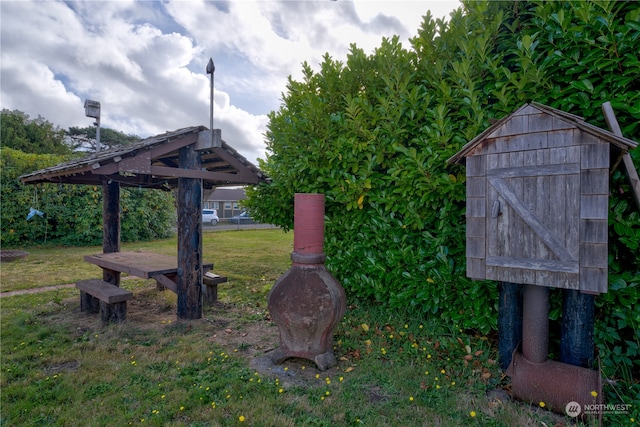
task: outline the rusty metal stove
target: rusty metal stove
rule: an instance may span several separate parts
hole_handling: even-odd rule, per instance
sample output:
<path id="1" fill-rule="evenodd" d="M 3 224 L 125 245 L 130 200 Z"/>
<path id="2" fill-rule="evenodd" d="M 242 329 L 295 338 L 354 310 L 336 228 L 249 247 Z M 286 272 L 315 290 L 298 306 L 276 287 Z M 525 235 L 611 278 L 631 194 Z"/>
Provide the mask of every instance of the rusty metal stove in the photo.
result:
<path id="1" fill-rule="evenodd" d="M 280 333 L 280 346 L 270 355 L 274 364 L 279 364 L 290 358 L 301 358 L 313 361 L 320 370 L 324 371 L 337 363 L 333 350 L 333 330 L 346 311 L 346 294 L 339 282 L 326 270 L 324 263 L 326 258 L 323 251 L 324 239 L 324 194 L 303 194 L 299 193 L 295 195 L 294 217 L 294 250 L 291 255 L 292 267 L 280 277 L 268 295 L 268 310 Z"/>

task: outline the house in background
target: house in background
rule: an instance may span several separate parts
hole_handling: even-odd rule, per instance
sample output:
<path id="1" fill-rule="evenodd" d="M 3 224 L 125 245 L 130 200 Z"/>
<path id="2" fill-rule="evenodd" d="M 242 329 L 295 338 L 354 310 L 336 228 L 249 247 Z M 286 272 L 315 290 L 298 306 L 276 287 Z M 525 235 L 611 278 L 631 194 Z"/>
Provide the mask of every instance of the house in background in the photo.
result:
<path id="1" fill-rule="evenodd" d="M 244 188 L 224 188 L 220 187 L 213 190 L 203 202 L 203 209 L 216 209 L 219 219 L 227 219 L 239 214 L 243 211 L 241 203 L 246 197 Z"/>

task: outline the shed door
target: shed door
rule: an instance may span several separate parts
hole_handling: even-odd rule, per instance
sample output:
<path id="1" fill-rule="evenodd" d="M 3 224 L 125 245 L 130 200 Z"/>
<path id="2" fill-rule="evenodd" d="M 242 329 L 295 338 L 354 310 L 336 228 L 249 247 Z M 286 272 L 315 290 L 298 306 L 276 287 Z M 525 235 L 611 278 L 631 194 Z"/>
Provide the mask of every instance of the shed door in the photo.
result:
<path id="1" fill-rule="evenodd" d="M 486 231 L 486 279 L 572 289 L 579 289 L 579 229 L 580 207 L 580 168 L 578 147 L 569 147 L 564 147 L 561 153 L 556 150 L 539 150 L 491 155 L 487 156 L 486 183 Z M 552 157 L 561 155 L 563 163 L 556 163 Z M 571 156 L 572 148 L 577 151 Z"/>

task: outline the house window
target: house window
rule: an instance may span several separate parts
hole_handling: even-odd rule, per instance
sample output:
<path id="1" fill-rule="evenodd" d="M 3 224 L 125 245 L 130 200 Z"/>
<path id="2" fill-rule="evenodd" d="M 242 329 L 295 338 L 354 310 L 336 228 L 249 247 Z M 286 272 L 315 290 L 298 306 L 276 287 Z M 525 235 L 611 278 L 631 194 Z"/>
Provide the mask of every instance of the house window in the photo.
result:
<path id="1" fill-rule="evenodd" d="M 230 201 L 226 201 L 224 204 L 224 208 L 227 209 L 231 209 L 231 203 Z"/>
<path id="2" fill-rule="evenodd" d="M 213 202 L 213 204 L 212 208 L 215 209 L 219 209 L 219 202 L 215 201 L 217 202 Z"/>
<path id="3" fill-rule="evenodd" d="M 238 202 L 234 202 L 233 204 L 233 208 L 234 210 L 238 210 L 239 208 L 239 204 Z"/>

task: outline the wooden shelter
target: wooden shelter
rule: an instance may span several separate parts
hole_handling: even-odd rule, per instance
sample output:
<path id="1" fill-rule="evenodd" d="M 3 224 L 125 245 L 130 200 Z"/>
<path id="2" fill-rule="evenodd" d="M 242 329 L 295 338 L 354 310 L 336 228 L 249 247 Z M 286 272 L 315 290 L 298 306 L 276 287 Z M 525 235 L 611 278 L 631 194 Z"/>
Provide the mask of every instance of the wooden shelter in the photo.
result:
<path id="1" fill-rule="evenodd" d="M 607 292 L 607 260 L 609 172 L 630 149 L 637 146 L 636 142 L 589 124 L 579 117 L 538 103 L 530 103 L 498 121 L 463 147 L 449 162 L 466 162 L 467 220 L 466 242 L 467 252 L 467 276 L 474 279 L 536 285 L 576 290 L 589 293 Z"/>
<path id="2" fill-rule="evenodd" d="M 202 220 L 201 211 L 203 190 L 225 185 L 241 185 L 256 184 L 267 179 L 265 175 L 230 146 L 223 141 L 219 129 L 210 130 L 203 126 L 185 128 L 148 138 L 136 143 L 90 154 L 83 158 L 67 162 L 22 176 L 21 181 L 26 184 L 51 183 L 102 185 L 103 190 L 103 253 L 120 252 L 120 186 L 170 190 L 177 187 L 178 239 L 178 269 L 177 275 L 178 317 L 190 319 L 200 318 L 202 310 L 201 292 L 202 276 Z M 103 269 L 103 280 L 119 287 L 120 272 Z"/>

